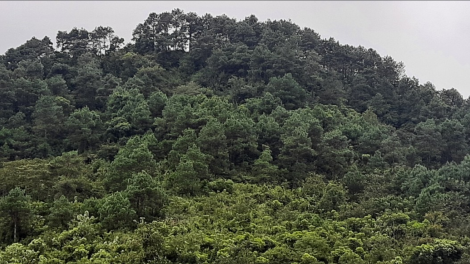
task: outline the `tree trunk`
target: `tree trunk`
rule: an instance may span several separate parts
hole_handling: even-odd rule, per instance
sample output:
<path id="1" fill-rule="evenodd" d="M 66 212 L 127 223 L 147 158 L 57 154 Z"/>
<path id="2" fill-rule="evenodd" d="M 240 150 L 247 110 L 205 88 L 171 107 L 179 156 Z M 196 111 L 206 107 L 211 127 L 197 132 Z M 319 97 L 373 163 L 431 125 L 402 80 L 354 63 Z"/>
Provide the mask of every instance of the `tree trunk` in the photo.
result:
<path id="1" fill-rule="evenodd" d="M 17 241 L 17 221 L 15 218 L 14 225 L 14 231 L 13 229 L 14 233 L 13 232 L 14 243 L 18 242 Z"/>

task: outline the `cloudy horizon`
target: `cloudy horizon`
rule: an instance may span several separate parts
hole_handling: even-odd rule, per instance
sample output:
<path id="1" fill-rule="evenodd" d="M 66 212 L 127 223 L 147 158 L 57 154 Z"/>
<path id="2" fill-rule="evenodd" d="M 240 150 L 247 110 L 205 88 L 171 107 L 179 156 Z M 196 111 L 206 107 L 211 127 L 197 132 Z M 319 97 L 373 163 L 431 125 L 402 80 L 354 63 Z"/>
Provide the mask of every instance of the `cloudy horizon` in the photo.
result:
<path id="1" fill-rule="evenodd" d="M 186 12 L 194 12 L 200 15 L 208 13 L 214 16 L 225 14 L 240 21 L 253 13 L 260 21 L 286 19 L 302 27 L 311 28 L 323 38 L 333 38 L 343 44 L 375 49 L 381 56 L 391 56 L 395 61 L 404 63 L 406 74 L 411 77 L 415 77 L 423 84 L 429 81 L 439 90 L 455 88 L 467 99 L 470 95 L 470 87 L 467 76 L 470 72 L 470 53 L 466 52 L 470 38 L 467 30 L 470 25 L 470 19 L 466 14 L 470 7 L 469 2 L 329 2 L 316 1 L 312 2 L 242 2 L 216 2 L 212 1 L 200 2 L 193 1 L 183 2 L 114 2 L 110 1 L 98 2 L 0 2 L 0 9 L 4 12 L 0 18 L 1 28 L 0 54 L 4 54 L 9 48 L 16 48 L 33 37 L 41 39 L 46 35 L 54 41 L 58 31 L 69 31 L 74 27 L 92 30 L 98 26 L 111 26 L 117 35 L 124 38 L 126 43 L 130 42 L 133 29 L 153 12 L 159 13 L 179 8 Z"/>

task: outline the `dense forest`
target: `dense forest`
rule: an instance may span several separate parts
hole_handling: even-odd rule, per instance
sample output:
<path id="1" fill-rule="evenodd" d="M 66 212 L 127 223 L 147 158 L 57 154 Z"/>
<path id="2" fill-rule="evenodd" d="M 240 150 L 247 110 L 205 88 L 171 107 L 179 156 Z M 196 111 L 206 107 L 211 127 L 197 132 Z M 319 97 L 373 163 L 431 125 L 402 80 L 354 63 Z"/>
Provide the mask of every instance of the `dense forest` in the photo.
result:
<path id="1" fill-rule="evenodd" d="M 176 10 L 152 14 L 134 29 L 130 43 L 116 35 L 111 27 L 98 26 L 91 31 L 77 28 L 57 33 L 55 47 L 49 37 L 31 39 L 0 56 L 0 263 L 103 263 L 326 264 L 437 264 L 470 263 L 470 102 L 453 89 L 438 90 L 430 83 L 422 83 L 404 74 L 404 65 L 371 49 L 341 44 L 332 38 L 324 39 L 312 29 L 300 27 L 290 21 L 260 21 L 253 15 L 239 21 L 225 16 L 199 15 Z"/>

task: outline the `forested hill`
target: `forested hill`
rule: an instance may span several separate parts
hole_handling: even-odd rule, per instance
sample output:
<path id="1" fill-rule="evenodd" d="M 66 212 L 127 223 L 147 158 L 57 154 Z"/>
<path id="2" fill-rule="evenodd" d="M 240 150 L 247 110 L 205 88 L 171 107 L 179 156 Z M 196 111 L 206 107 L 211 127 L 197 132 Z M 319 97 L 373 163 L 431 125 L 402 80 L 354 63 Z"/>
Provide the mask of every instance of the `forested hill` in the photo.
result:
<path id="1" fill-rule="evenodd" d="M 54 48 L 50 38 L 32 39 L 0 56 L 0 263 L 180 263 L 367 264 L 445 264 L 470 262 L 470 155 L 470 102 L 453 89 L 437 91 L 431 83 L 424 84 L 404 74 L 404 65 L 371 49 L 341 44 L 333 39 L 324 39 L 312 29 L 300 27 L 289 21 L 260 21 L 253 15 L 240 21 L 224 16 L 198 15 L 177 10 L 152 14 L 134 29 L 132 41 L 127 44 L 109 27 L 100 26 L 91 31 L 76 28 L 58 32 Z"/>

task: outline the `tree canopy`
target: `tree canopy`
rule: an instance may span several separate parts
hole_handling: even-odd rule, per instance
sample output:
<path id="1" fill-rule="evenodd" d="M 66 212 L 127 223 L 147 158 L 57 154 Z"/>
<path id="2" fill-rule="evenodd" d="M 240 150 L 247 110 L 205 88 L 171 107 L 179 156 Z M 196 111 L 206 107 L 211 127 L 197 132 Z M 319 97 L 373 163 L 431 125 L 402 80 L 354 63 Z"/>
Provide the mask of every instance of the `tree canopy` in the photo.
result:
<path id="1" fill-rule="evenodd" d="M 404 64 L 369 48 L 346 45 L 285 20 L 260 21 L 253 14 L 241 20 L 207 14 L 202 16 L 177 9 L 170 12 L 152 13 L 135 27 L 128 44 L 108 26 L 98 26 L 92 30 L 77 28 L 56 33 L 56 48 L 49 37 L 31 39 L 0 56 L 0 263 L 142 263 L 243 264 L 247 263 L 338 264 L 354 263 L 405 264 L 428 263 L 445 264 L 470 262 L 469 224 L 470 220 L 470 99 L 463 98 L 455 88 L 437 90 L 431 82 L 423 83 L 404 74 Z"/>

